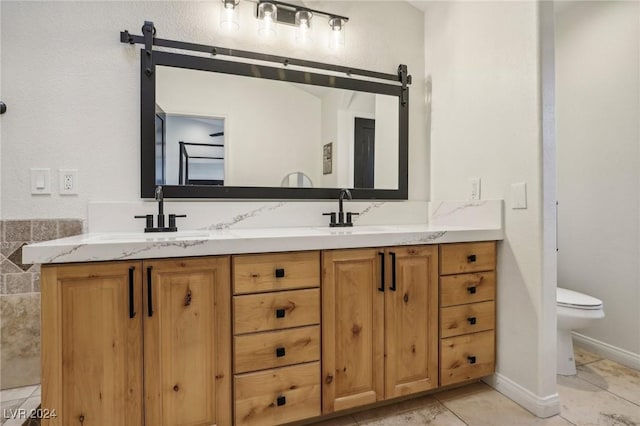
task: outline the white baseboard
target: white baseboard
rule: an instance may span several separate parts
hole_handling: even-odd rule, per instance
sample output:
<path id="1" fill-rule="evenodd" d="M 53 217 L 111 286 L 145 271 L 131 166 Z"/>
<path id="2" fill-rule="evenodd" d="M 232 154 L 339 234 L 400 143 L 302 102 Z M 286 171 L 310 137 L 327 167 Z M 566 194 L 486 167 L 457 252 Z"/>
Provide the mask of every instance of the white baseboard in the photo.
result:
<path id="1" fill-rule="evenodd" d="M 574 332 L 572 333 L 575 344 L 599 355 L 605 358 L 619 363 L 633 369 L 640 370 L 640 355 L 611 345 L 584 335 Z"/>
<path id="2" fill-rule="evenodd" d="M 486 377 L 483 381 L 507 397 L 523 407 L 538 417 L 543 418 L 547 418 L 560 413 L 560 406 L 559 397 L 557 393 L 544 397 L 539 397 L 510 379 L 497 373 L 492 376 Z"/>

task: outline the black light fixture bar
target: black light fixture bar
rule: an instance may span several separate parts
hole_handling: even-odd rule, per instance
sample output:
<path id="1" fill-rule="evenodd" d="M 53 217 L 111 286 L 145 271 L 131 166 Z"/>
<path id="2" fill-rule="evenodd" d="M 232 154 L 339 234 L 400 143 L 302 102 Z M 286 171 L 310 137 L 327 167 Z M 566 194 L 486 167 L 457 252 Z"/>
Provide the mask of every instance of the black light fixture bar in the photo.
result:
<path id="1" fill-rule="evenodd" d="M 348 67 L 273 55 L 264 54 L 234 49 L 165 39 L 155 38 L 155 26 L 151 44 L 155 46 L 205 53 L 270 62 L 279 63 L 285 66 L 291 65 L 305 67 L 320 69 L 335 72 L 344 73 L 348 76 L 357 75 L 366 77 L 403 83 L 403 76 L 399 74 L 390 74 Z M 133 35 L 126 30 L 120 32 L 120 41 L 124 43 L 145 45 L 145 36 Z M 404 78 L 407 84 L 411 84 L 411 76 L 405 76 Z"/>
<path id="2" fill-rule="evenodd" d="M 307 11 L 313 13 L 313 15 L 318 15 L 325 16 L 329 18 L 338 18 L 344 20 L 345 22 L 349 21 L 349 18 L 344 16 L 334 14 L 318 10 L 273 0 L 258 0 L 257 7 L 262 3 L 270 3 L 276 5 L 278 8 L 277 22 L 295 26 L 295 12 L 300 11 Z M 256 17 L 258 14 L 258 9 L 256 6 Z M 281 15 L 283 8 L 285 13 Z"/>

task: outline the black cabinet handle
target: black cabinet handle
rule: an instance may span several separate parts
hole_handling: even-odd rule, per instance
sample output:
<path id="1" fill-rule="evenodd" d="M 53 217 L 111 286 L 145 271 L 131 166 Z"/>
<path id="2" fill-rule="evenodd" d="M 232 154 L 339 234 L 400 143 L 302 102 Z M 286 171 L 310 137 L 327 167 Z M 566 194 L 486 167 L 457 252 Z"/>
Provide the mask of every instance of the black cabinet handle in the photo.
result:
<path id="1" fill-rule="evenodd" d="M 467 261 L 468 263 L 472 263 L 476 262 L 476 255 L 474 254 L 472 254 L 467 256 Z"/>
<path id="2" fill-rule="evenodd" d="M 469 364 L 475 364 L 476 362 L 476 356 L 469 356 L 467 357 Z"/>
<path id="3" fill-rule="evenodd" d="M 384 252 L 379 252 L 381 268 L 381 279 L 380 286 L 377 290 L 384 292 L 385 280 L 385 256 Z"/>
<path id="4" fill-rule="evenodd" d="M 284 318 L 286 313 L 285 309 L 276 309 L 276 318 Z"/>
<path id="5" fill-rule="evenodd" d="M 476 294 L 476 287 L 474 286 L 470 287 L 467 287 L 467 290 L 469 294 Z"/>
<path id="6" fill-rule="evenodd" d="M 279 268 L 275 270 L 275 277 L 277 278 L 281 278 L 285 277 L 285 269 L 283 268 Z"/>
<path id="7" fill-rule="evenodd" d="M 4 114 L 6 112 L 7 108 L 6 104 L 4 102 L 0 101 L 0 114 Z"/>
<path id="8" fill-rule="evenodd" d="M 394 252 L 390 252 L 391 257 L 392 261 L 392 284 L 390 288 L 391 291 L 396 291 L 396 253 Z"/>
<path id="9" fill-rule="evenodd" d="M 285 356 L 285 348 L 283 347 L 279 347 L 277 348 L 276 349 L 276 357 L 281 357 Z"/>
<path id="10" fill-rule="evenodd" d="M 475 325 L 477 321 L 476 317 L 468 317 L 467 320 L 468 321 L 470 325 Z"/>
<path id="11" fill-rule="evenodd" d="M 276 404 L 277 402 L 277 406 L 282 406 L 286 404 L 286 397 L 281 395 L 282 396 L 278 396 L 277 399 Z"/>
<path id="12" fill-rule="evenodd" d="M 152 267 L 150 266 L 148 267 L 147 268 L 147 291 L 148 289 L 147 295 L 148 301 L 147 299 L 148 305 L 148 316 L 151 317 L 153 316 L 153 306 L 152 285 Z"/>
<path id="13" fill-rule="evenodd" d="M 129 318 L 134 318 L 136 314 L 135 312 L 134 299 L 134 275 L 135 267 L 130 267 L 129 270 Z"/>

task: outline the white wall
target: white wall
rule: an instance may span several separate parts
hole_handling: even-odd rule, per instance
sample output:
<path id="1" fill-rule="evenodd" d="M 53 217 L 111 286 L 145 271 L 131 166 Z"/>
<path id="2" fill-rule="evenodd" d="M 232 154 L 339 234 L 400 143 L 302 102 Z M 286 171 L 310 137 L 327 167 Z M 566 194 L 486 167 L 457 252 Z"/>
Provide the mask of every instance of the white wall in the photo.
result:
<path id="1" fill-rule="evenodd" d="M 277 81 L 167 67 L 158 67 L 156 79 L 157 89 L 156 100 L 165 112 L 201 116 L 224 117 L 226 124 L 225 137 L 226 143 L 225 162 L 226 168 L 225 185 L 240 186 L 278 186 L 288 173 L 300 171 L 311 177 L 312 181 L 318 182 L 321 174 L 322 158 L 316 147 L 320 144 L 321 126 L 321 99 L 295 86 Z"/>
<path id="2" fill-rule="evenodd" d="M 640 131 L 639 127 L 640 107 L 640 3 L 633 1 L 597 1 L 564 3 L 556 12 L 556 44 L 557 66 L 559 239 L 558 268 L 558 285 L 592 295 L 603 300 L 606 317 L 590 328 L 578 332 L 596 340 L 635 354 L 636 362 L 640 364 L 640 270 Z"/>
<path id="3" fill-rule="evenodd" d="M 398 153 L 396 141 L 399 130 L 398 113 L 398 102 L 396 98 L 380 95 L 376 95 L 375 100 L 375 108 L 376 124 L 375 131 L 375 188 L 390 189 L 398 188 Z"/>
<path id="4" fill-rule="evenodd" d="M 277 40 L 272 43 L 261 42 L 256 34 L 257 22 L 253 17 L 253 3 L 241 2 L 241 31 L 233 35 L 222 34 L 218 24 L 219 2 L 2 2 L 2 95 L 12 112 L 2 116 L 2 206 L 4 219 L 63 217 L 86 218 L 87 201 L 134 201 L 139 199 L 139 47 L 119 43 L 119 31 L 127 29 L 138 35 L 144 20 L 154 20 L 159 37 L 204 43 L 344 65 L 396 74 L 398 64 L 405 63 L 415 80 L 411 88 L 409 142 L 410 146 L 409 195 L 410 200 L 427 200 L 429 192 L 427 158 L 428 148 L 425 137 L 423 18 L 420 12 L 408 4 L 394 1 L 349 2 L 309 1 L 311 7 L 351 17 L 347 29 L 345 49 L 338 53 L 331 53 L 326 47 L 327 26 L 320 17 L 317 21 L 319 32 L 312 45 L 306 48 L 295 46 L 293 27 L 280 27 Z M 29 171 L 30 167 L 75 168 L 79 169 L 79 196 L 31 196 L 29 189 Z M 24 28 L 38 28 L 32 32 Z M 58 180 L 54 179 L 54 193 Z"/>
<path id="5" fill-rule="evenodd" d="M 558 411 L 555 377 L 554 358 L 549 360 L 549 346 L 554 347 L 541 327 L 543 318 L 555 306 L 544 298 L 542 270 L 542 172 L 541 97 L 539 11 L 537 2 L 428 2 L 425 6 L 425 45 L 426 75 L 432 89 L 429 118 L 431 146 L 431 199 L 436 200 L 468 199 L 470 191 L 469 178 L 477 176 L 482 178 L 482 198 L 487 199 L 505 199 L 505 240 L 499 244 L 498 257 L 497 372 L 495 384 L 538 415 L 550 415 Z M 516 182 L 526 182 L 528 209 L 511 210 L 510 185 Z"/>

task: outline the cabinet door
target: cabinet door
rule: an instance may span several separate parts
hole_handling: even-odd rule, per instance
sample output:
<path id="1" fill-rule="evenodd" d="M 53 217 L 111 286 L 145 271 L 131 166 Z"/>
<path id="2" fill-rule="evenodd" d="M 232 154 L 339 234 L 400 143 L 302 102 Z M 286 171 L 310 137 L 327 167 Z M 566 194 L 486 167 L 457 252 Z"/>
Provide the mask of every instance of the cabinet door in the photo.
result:
<path id="1" fill-rule="evenodd" d="M 107 424 L 115 426 L 142 425 L 142 295 L 141 262 L 115 262 L 110 263 L 52 266 L 42 266 L 42 408 L 51 412 L 55 410 L 56 417 L 42 422 L 48 425 L 102 425 Z"/>
<path id="2" fill-rule="evenodd" d="M 385 250 L 387 281 L 385 297 L 385 398 L 391 398 L 435 388 L 438 384 L 438 265 L 437 260 L 438 246 L 424 246 L 398 247 Z"/>
<path id="3" fill-rule="evenodd" d="M 383 356 L 384 334 L 384 294 L 379 288 L 381 284 L 381 268 L 379 251 L 374 249 L 323 251 L 322 313 L 323 357 L 323 414 L 376 402 L 384 398 Z"/>
<path id="4" fill-rule="evenodd" d="M 194 426 L 227 425 L 231 424 L 230 377 L 231 334 L 229 264 L 229 257 L 209 257 L 205 258 L 175 259 L 144 262 L 144 339 L 145 417 L 147 425 Z"/>

